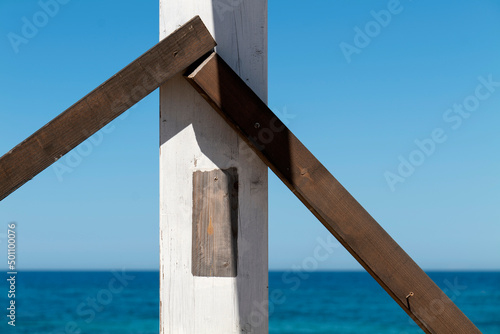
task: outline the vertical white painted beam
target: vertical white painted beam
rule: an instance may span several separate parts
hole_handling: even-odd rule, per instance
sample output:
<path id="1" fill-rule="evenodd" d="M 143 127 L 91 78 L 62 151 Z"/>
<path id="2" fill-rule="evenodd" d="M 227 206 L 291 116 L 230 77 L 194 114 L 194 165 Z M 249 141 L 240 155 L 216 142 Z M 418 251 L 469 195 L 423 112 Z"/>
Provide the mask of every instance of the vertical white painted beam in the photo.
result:
<path id="1" fill-rule="evenodd" d="M 237 135 L 180 75 L 161 87 L 160 94 L 160 271 L 161 333 L 214 333 L 218 334 L 235 333 L 268 333 L 267 298 L 268 262 L 267 213 L 267 168 Z M 267 0 L 160 0 L 160 37 L 163 38 L 194 16 L 199 15 L 213 34 L 218 44 L 217 51 L 223 58 L 263 100 L 267 102 Z M 237 277 L 195 277 L 192 273 L 192 236 L 193 172 L 227 168 L 236 167 L 239 179 L 238 250 Z"/>

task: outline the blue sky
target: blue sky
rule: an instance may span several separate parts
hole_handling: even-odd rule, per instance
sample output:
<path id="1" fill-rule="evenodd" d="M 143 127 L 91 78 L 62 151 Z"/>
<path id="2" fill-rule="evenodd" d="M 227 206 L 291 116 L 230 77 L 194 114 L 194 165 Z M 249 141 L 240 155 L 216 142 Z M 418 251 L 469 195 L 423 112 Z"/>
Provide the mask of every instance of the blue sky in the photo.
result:
<path id="1" fill-rule="evenodd" d="M 500 122 L 500 2 L 489 0 L 479 2 L 414 0 L 357 2 L 345 1 L 269 1 L 269 105 L 316 156 L 424 269 L 500 270 L 500 138 L 497 127 Z M 70 169 L 49 168 L 0 203 L 0 248 L 5 252 L 7 223 L 17 221 L 19 269 L 158 269 L 158 92 L 154 92 L 97 136 L 59 161 Z M 0 156 L 13 147 L 137 57 L 158 41 L 158 1 L 67 1 L 35 31 L 22 31 L 25 20 L 43 19 L 38 13 L 43 9 L 37 1 L 0 1 Z M 313 258 L 315 248 L 328 241 L 329 233 L 271 172 L 269 184 L 269 261 L 271 269 L 301 268 Z M 327 260 L 316 261 L 318 269 L 360 269 L 359 265 L 342 249 L 337 247 Z M 13 48 L 12 34 L 29 37 Z"/>

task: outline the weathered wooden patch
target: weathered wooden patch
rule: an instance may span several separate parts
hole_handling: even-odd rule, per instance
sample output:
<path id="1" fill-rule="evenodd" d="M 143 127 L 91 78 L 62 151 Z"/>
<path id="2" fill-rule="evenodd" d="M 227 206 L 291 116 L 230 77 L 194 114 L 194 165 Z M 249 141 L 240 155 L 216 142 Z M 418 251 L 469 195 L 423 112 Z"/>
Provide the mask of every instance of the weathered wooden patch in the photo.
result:
<path id="1" fill-rule="evenodd" d="M 216 277 L 237 277 L 237 245 L 238 223 L 238 176 L 236 167 L 223 170 L 199 171 L 193 172 L 193 212 L 192 257 L 192 272 L 193 276 Z"/>

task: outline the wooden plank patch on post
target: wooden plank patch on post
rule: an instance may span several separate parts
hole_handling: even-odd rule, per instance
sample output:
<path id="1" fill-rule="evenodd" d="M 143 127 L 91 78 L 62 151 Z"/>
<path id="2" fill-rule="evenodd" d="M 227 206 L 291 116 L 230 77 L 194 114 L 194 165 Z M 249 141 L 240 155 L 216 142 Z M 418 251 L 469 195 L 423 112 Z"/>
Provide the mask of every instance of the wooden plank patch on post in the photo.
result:
<path id="1" fill-rule="evenodd" d="M 230 168 L 225 170 L 197 171 L 193 172 L 193 227 L 192 250 L 192 272 L 194 276 L 217 277 L 237 277 L 237 246 L 238 224 L 238 177 L 236 168 Z"/>
<path id="2" fill-rule="evenodd" d="M 173 76 L 183 70 L 215 47 L 216 43 L 199 17 L 195 17 L 156 45 L 55 118 L 10 151 L 0 158 L 0 201 L 67 153 L 160 86 Z"/>
<path id="3" fill-rule="evenodd" d="M 241 79 L 215 52 L 207 58 L 199 67 L 187 75 L 187 79 L 193 86 L 207 101 L 240 135 L 289 188 L 372 276 L 414 321 L 427 333 L 438 333 L 471 334 L 480 332 L 474 325 L 446 295 L 331 174 Z"/>

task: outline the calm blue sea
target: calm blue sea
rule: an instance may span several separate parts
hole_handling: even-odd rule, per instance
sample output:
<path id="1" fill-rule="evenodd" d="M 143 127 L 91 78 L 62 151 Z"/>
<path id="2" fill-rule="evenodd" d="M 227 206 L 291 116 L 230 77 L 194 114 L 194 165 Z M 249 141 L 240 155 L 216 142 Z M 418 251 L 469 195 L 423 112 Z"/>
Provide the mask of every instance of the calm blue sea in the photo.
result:
<path id="1" fill-rule="evenodd" d="M 17 274 L 16 291 L 16 328 L 7 325 L 8 289 L 5 278 L 2 280 L 0 298 L 2 313 L 0 333 L 55 333 L 59 334 L 74 333 L 116 334 L 121 333 L 158 333 L 159 285 L 159 274 L 155 272 L 23 272 Z M 269 276 L 270 297 L 274 294 L 280 298 L 272 298 L 270 305 L 270 334 L 319 333 L 396 333 L 401 334 L 422 333 L 404 313 L 366 272 L 325 272 L 307 273 L 271 272 Z M 485 334 L 500 334 L 500 273 L 484 272 L 430 272 L 430 276 Z"/>

